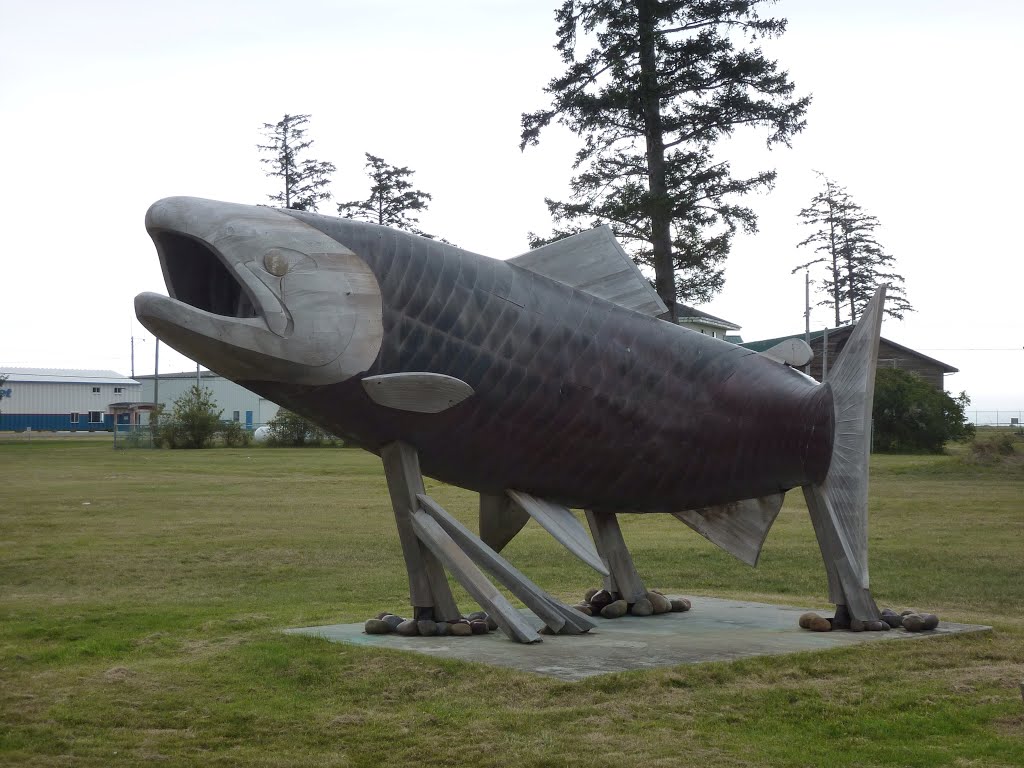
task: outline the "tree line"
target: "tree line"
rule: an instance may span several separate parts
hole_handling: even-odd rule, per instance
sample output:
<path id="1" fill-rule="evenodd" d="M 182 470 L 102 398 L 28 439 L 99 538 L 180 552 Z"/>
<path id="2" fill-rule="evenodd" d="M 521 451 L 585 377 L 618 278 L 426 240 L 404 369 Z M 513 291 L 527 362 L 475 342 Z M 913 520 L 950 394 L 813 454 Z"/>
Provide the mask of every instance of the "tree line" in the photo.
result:
<path id="1" fill-rule="evenodd" d="M 327 187 L 336 168 L 335 164 L 304 156 L 314 142 L 306 136 L 310 114 L 285 114 L 277 123 L 264 123 L 262 129 L 266 142 L 256 146 L 265 156 L 260 161 L 269 167 L 265 174 L 280 180 L 280 188 L 267 196 L 269 200 L 289 209 L 317 212 L 320 204 L 331 200 L 332 194 Z M 430 238 L 436 237 L 419 229 L 419 214 L 426 210 L 432 198 L 430 194 L 414 188 L 411 179 L 414 173 L 410 168 L 391 165 L 380 157 L 364 152 L 366 173 L 371 183 L 368 197 L 364 200 L 354 200 L 337 204 L 337 213 L 342 216 L 405 230 Z"/>
<path id="2" fill-rule="evenodd" d="M 743 199 L 752 193 L 771 191 L 778 175 L 773 168 L 739 175 L 720 151 L 722 142 L 742 131 L 759 131 L 768 148 L 787 147 L 804 128 L 812 96 L 799 93 L 788 73 L 762 51 L 761 42 L 783 36 L 788 21 L 761 15 L 776 0 L 564 0 L 555 12 L 557 49 L 565 69 L 544 86 L 549 105 L 521 115 L 520 150 L 536 145 L 551 123 L 560 123 L 580 138 L 568 200 L 545 199 L 553 223 L 550 235 L 527 233 L 531 248 L 607 223 L 637 263 L 653 272 L 653 284 L 675 321 L 677 302 L 704 303 L 720 292 L 725 282 L 725 263 L 738 232 L 756 233 L 759 216 Z M 910 309 L 893 258 L 877 241 L 878 221 L 854 203 L 846 189 L 824 176 L 825 189 L 799 215 L 803 223 L 816 229 L 798 246 L 814 248 L 815 258 L 796 269 L 816 267 L 822 271 L 815 284 L 823 290 L 838 326 L 845 315 L 852 323 L 878 283 L 890 283 L 888 313 L 897 318 Z M 259 144 L 268 175 L 280 179 L 280 188 L 268 198 L 286 208 L 314 211 L 332 198 L 327 188 L 334 164 L 306 157 L 312 141 L 306 136 L 309 114 L 288 115 L 263 127 L 265 143 Z M 434 237 L 419 229 L 419 217 L 431 203 L 431 195 L 412 186 L 413 171 L 366 152 L 369 196 L 336 204 L 337 214 Z"/>

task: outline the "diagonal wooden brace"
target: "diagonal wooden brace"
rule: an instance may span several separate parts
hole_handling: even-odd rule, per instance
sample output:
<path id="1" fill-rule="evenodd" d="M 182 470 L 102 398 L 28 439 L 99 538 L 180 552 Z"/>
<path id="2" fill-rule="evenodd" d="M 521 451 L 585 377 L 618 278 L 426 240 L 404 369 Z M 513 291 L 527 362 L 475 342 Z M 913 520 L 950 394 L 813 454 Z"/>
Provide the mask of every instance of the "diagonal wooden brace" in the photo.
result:
<path id="1" fill-rule="evenodd" d="M 436 520 L 423 510 L 418 508 L 411 517 L 411 523 L 416 535 L 430 550 L 455 576 L 459 582 L 488 613 L 510 639 L 523 643 L 542 642 L 539 634 L 483 574 L 470 558 L 452 539 Z"/>
<path id="2" fill-rule="evenodd" d="M 490 573 L 494 578 L 527 606 L 554 632 L 562 634 L 580 634 L 594 628 L 596 624 L 587 616 L 554 598 L 538 586 L 443 508 L 433 498 L 421 493 L 418 498 L 424 511 L 428 513 L 476 564 Z"/>

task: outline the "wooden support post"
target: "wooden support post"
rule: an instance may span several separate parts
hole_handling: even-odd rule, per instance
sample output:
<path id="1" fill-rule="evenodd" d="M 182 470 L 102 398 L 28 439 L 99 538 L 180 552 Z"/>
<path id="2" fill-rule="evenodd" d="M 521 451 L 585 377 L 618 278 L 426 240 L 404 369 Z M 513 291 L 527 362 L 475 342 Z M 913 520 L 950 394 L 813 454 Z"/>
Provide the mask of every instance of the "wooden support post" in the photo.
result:
<path id="1" fill-rule="evenodd" d="M 631 556 L 625 543 L 615 514 L 596 512 L 587 509 L 586 516 L 598 550 L 610 573 L 610 580 L 606 582 L 606 589 L 610 583 L 615 589 L 608 591 L 618 592 L 630 605 L 645 596 L 646 589 L 633 563 Z"/>
<path id="2" fill-rule="evenodd" d="M 383 447 L 381 454 L 409 578 L 411 602 L 415 613 L 424 615 L 423 609 L 432 609 L 434 618 L 438 620 L 448 620 L 460 618 L 461 614 L 453 597 L 440 561 L 420 542 L 413 528 L 411 516 L 418 506 L 416 494 L 425 492 L 416 449 L 404 443 L 396 442 Z"/>
<path id="3" fill-rule="evenodd" d="M 580 634 L 593 628 L 597 625 L 583 614 L 555 599 L 534 583 L 448 512 L 429 496 L 421 493 L 418 497 L 422 509 L 428 513 L 475 563 L 489 572 L 501 584 L 524 603 L 529 608 L 553 631 L 568 634 Z"/>
<path id="4" fill-rule="evenodd" d="M 537 632 L 481 572 L 469 557 L 444 530 L 438 522 L 422 509 L 417 509 L 411 516 L 410 520 L 416 535 L 426 546 L 456 577 L 459 582 L 489 614 L 508 637 L 518 642 L 527 643 L 541 642 L 541 638 Z"/>

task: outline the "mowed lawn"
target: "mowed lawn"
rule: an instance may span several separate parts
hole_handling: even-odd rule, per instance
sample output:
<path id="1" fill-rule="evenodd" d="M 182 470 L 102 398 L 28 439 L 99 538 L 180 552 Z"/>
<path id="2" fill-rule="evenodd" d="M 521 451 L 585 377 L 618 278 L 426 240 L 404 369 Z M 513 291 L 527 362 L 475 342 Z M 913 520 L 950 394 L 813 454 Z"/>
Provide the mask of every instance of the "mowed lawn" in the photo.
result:
<path id="1" fill-rule="evenodd" d="M 873 591 L 881 605 L 933 611 L 943 619 L 994 625 L 993 633 L 922 641 L 873 643 L 849 649 L 612 675 L 571 684 L 512 671 L 409 654 L 352 647 L 281 634 L 286 627 L 365 620 L 381 609 L 407 610 L 407 585 L 380 461 L 361 451 L 336 449 L 113 450 L 106 440 L 36 439 L 0 443 L 0 765 L 324 766 L 437 765 L 510 766 L 1022 766 L 1024 754 L 1024 473 L 1019 465 L 980 469 L 946 457 L 874 457 L 872 480 L 871 563 Z M 827 608 L 824 572 L 800 492 L 791 493 L 755 570 L 742 565 L 670 517 L 623 517 L 624 535 L 649 586 L 669 591 Z M 510 560 L 553 594 L 574 602 L 597 578 L 531 522 L 506 550 Z M 428 492 L 475 529 L 476 498 L 468 492 L 428 481 Z M 455 590 L 466 612 L 476 608 L 463 591 Z"/>

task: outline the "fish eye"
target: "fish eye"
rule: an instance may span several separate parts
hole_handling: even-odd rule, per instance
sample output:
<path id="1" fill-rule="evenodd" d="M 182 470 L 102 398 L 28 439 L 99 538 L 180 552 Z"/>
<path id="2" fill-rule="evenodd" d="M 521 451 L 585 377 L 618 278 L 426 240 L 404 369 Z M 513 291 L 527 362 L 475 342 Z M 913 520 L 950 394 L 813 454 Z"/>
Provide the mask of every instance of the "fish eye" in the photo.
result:
<path id="1" fill-rule="evenodd" d="M 281 278 L 287 273 L 289 266 L 289 260 L 285 254 L 279 249 L 274 248 L 268 251 L 265 255 L 263 261 L 265 269 L 270 273 Z"/>

